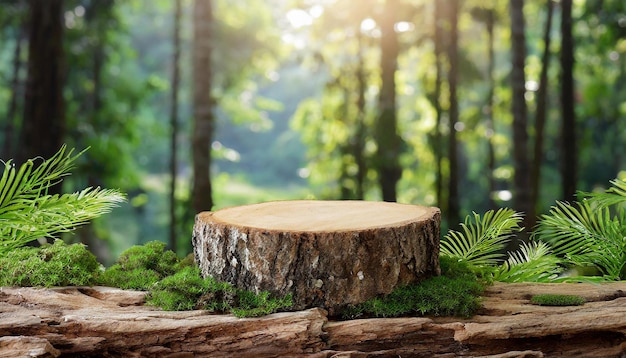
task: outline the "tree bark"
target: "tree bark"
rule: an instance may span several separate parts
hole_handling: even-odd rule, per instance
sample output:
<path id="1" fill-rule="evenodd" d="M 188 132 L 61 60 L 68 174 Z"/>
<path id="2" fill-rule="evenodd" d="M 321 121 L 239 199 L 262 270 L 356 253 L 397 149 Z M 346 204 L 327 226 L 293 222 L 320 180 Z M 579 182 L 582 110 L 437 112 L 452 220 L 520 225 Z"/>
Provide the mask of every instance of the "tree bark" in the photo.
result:
<path id="1" fill-rule="evenodd" d="M 382 192 L 382 200 L 392 202 L 397 200 L 396 186 L 401 177 L 402 171 L 399 162 L 399 158 L 402 140 L 397 131 L 395 75 L 397 68 L 398 44 L 397 35 L 394 28 L 396 19 L 396 12 L 398 5 L 398 0 L 386 0 L 381 25 L 381 85 L 379 99 L 379 115 L 377 121 L 375 134 L 377 142 L 377 159 L 378 178 Z"/>
<path id="2" fill-rule="evenodd" d="M 343 201 L 283 201 L 236 207 L 197 215 L 193 233 L 194 255 L 203 275 L 229 282 L 235 286 L 255 292 L 267 291 L 276 296 L 293 295 L 294 309 L 324 307 L 332 315 L 340 314 L 344 308 L 390 292 L 396 287 L 409 284 L 439 273 L 438 259 L 440 214 L 439 209 L 385 202 Z"/>
<path id="3" fill-rule="evenodd" d="M 525 27 L 523 10 L 524 0 L 511 0 L 510 5 L 511 24 L 512 62 L 511 78 L 512 94 L 513 136 L 513 155 L 515 172 L 514 175 L 514 209 L 520 212 L 527 214 L 531 212 L 531 194 L 530 165 L 528 155 L 527 108 L 525 96 L 525 61 L 526 55 L 525 32 Z M 525 228 L 530 229 L 528 222 L 528 214 L 525 217 Z"/>
<path id="4" fill-rule="evenodd" d="M 52 157 L 63 144 L 65 131 L 65 119 L 63 93 L 64 71 L 63 28 L 63 0 L 49 0 L 45 1 L 31 0 L 30 5 L 28 72 L 25 94 L 23 126 L 22 126 L 20 151 L 17 156 L 20 162 L 39 156 L 46 158 Z M 52 192 L 60 192 L 60 186 L 51 187 Z"/>
<path id="5" fill-rule="evenodd" d="M 576 192 L 577 182 L 578 151 L 576 129 L 573 71 L 574 63 L 574 44 L 572 34 L 572 0 L 561 0 L 561 54 L 560 58 L 561 66 L 561 91 L 562 123 L 562 130 L 561 134 L 562 142 L 562 180 L 563 200 L 569 201 L 574 200 L 574 196 Z"/>
<path id="6" fill-rule="evenodd" d="M 196 213 L 212 209 L 213 203 L 210 171 L 211 169 L 211 145 L 214 129 L 213 99 L 211 94 L 212 84 L 212 66 L 211 59 L 212 43 L 211 39 L 213 22 L 212 0 L 195 0 L 194 4 L 193 35 L 193 68 L 194 78 L 193 101 L 194 120 L 192 138 L 193 172 L 192 206 Z"/>

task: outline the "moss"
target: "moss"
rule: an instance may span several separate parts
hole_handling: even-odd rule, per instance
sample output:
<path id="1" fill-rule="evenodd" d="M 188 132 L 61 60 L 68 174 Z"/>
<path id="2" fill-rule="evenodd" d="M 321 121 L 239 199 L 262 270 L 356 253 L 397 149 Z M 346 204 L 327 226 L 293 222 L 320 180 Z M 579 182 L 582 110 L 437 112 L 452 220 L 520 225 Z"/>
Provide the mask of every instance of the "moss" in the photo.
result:
<path id="1" fill-rule="evenodd" d="M 538 305 L 547 306 L 575 306 L 582 305 L 587 301 L 583 297 L 575 295 L 549 294 L 538 294 L 531 297 L 531 303 Z"/>
<path id="2" fill-rule="evenodd" d="M 175 311 L 190 310 L 194 309 L 202 296 L 209 288 L 210 281 L 203 279 L 200 275 L 199 269 L 195 267 L 186 267 L 173 275 L 167 277 L 155 284 L 147 298 L 146 303 L 150 305 L 161 307 L 165 310 Z"/>
<path id="3" fill-rule="evenodd" d="M 348 307 L 341 315 L 345 318 L 355 318 L 360 316 L 393 317 L 408 315 L 454 316 L 471 317 L 480 307 L 480 296 L 484 291 L 485 283 L 480 280 L 467 264 L 446 258 L 441 260 L 442 276 L 433 277 L 413 285 L 397 288 L 387 296 L 370 300 L 358 305 Z"/>
<path id="4" fill-rule="evenodd" d="M 280 299 L 270 297 L 269 292 L 262 292 L 258 295 L 248 291 L 233 288 L 230 284 L 217 281 L 210 277 L 202 279 L 198 267 L 187 266 L 177 273 L 158 282 L 151 291 L 147 298 L 146 304 L 160 307 L 166 310 L 178 311 L 196 309 L 204 309 L 214 312 L 231 312 L 238 317 L 256 317 L 266 315 L 292 306 L 291 295 Z"/>
<path id="5" fill-rule="evenodd" d="M 267 315 L 282 310 L 291 308 L 293 305 L 292 297 L 290 294 L 282 298 L 277 298 L 271 297 L 269 292 L 265 291 L 258 294 L 253 293 L 248 291 L 238 290 L 238 306 L 232 309 L 233 314 L 238 317 L 257 317 Z"/>
<path id="6" fill-rule="evenodd" d="M 128 249 L 121 254 L 115 264 L 106 270 L 102 275 L 99 282 L 104 285 L 127 289 L 150 290 L 158 281 L 174 274 L 182 268 L 181 261 L 173 251 L 169 250 L 165 251 L 165 243 L 158 241 L 153 241 L 141 246 L 134 246 Z"/>
<path id="7" fill-rule="evenodd" d="M 101 272 L 101 266 L 94 255 L 88 251 L 85 245 L 79 244 L 66 245 L 62 240 L 57 240 L 51 245 L 45 245 L 39 248 L 31 247 L 23 247 L 15 249 L 0 258 L 0 286 L 30 286 L 41 287 L 64 286 L 81 286 L 94 284 Z"/>

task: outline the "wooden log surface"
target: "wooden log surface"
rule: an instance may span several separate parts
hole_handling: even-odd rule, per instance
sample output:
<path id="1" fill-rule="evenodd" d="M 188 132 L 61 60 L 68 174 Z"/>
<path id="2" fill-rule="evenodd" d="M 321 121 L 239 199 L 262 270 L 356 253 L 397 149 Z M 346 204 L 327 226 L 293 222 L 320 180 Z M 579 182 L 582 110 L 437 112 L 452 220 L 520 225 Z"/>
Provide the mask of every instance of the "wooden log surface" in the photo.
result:
<path id="1" fill-rule="evenodd" d="M 383 202 L 349 201 L 321 201 L 304 200 L 263 203 L 230 208 L 199 214 L 196 218 L 193 239 L 195 257 L 203 275 L 229 282 L 237 287 L 257 292 L 268 291 L 277 296 L 292 295 L 295 309 L 318 307 L 326 308 L 332 316 L 337 314 L 347 305 L 360 303 L 372 298 L 388 294 L 397 286 L 410 284 L 438 273 L 440 213 L 438 208 Z"/>
<path id="2" fill-rule="evenodd" d="M 626 355 L 626 282 L 601 284 L 496 284 L 487 290 L 480 314 L 470 319 L 431 317 L 377 318 L 337 321 L 328 318 L 324 310 L 315 308 L 297 312 L 279 313 L 256 319 L 238 319 L 231 315 L 213 315 L 204 311 L 166 312 L 142 305 L 145 293 L 101 287 L 73 287 L 49 289 L 23 288 L 0 288 L 0 357 L 50 357 L 69 356 L 92 357 L 305 357 L 517 357 L 622 357 Z M 530 304 L 529 297 L 539 293 L 578 294 L 590 301 L 581 306 L 561 307 L 543 307 Z"/>

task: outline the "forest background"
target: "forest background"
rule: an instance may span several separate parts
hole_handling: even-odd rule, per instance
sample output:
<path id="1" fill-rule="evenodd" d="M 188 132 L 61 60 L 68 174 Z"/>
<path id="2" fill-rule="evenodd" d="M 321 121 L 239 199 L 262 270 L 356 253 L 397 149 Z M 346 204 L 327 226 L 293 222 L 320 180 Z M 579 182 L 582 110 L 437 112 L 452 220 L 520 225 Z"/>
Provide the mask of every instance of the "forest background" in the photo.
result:
<path id="1" fill-rule="evenodd" d="M 90 185 L 118 188 L 129 194 L 129 202 L 67 239 L 87 243 L 103 263 L 111 263 L 124 248 L 160 239 L 181 254 L 189 253 L 194 214 L 200 211 L 271 200 L 296 199 L 357 199 L 394 201 L 441 207 L 444 233 L 469 213 L 507 206 L 526 213 L 527 228 L 557 200 L 573 200 L 576 189 L 591 191 L 605 188 L 611 178 L 626 178 L 626 2 L 619 0 L 509 0 L 28 0 L 1 0 L 0 11 L 0 158 L 21 161 L 38 156 L 49 158 L 65 143 L 79 149 L 90 147 L 60 191 L 74 191 Z"/>

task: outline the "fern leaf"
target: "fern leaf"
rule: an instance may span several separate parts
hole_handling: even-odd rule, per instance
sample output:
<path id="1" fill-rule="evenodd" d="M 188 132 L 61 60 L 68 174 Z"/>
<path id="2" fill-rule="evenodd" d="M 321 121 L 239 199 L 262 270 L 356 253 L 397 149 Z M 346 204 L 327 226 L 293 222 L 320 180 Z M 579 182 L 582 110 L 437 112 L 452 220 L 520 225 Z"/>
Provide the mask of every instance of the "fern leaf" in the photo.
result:
<path id="1" fill-rule="evenodd" d="M 446 235 L 441 243 L 441 254 L 461 260 L 465 261 L 472 265 L 478 266 L 491 265 L 495 264 L 505 256 L 501 252 L 514 234 L 523 229 L 519 226 L 522 220 L 522 215 L 510 209 L 500 209 L 496 211 L 491 210 L 485 213 L 482 218 L 478 213 L 473 213 L 473 219 L 468 215 L 461 226 L 462 232 L 458 231 L 452 230 Z"/>

